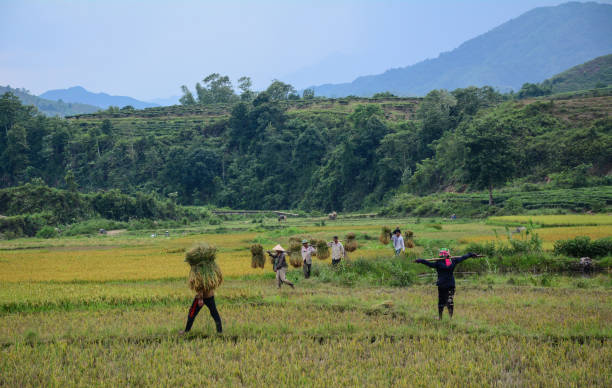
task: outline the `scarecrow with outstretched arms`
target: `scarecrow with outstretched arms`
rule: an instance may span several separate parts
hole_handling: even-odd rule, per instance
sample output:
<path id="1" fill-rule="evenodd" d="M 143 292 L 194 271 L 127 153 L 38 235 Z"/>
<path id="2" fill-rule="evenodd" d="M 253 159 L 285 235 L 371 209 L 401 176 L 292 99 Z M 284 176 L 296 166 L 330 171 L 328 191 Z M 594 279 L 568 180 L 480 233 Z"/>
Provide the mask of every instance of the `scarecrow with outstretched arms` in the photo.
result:
<path id="1" fill-rule="evenodd" d="M 474 253 L 468 253 L 462 256 L 451 257 L 449 249 L 443 248 L 439 252 L 439 258 L 429 259 L 419 259 L 415 260 L 416 263 L 420 263 L 436 269 L 438 277 L 436 284 L 438 287 L 438 305 L 439 319 L 442 319 L 443 311 L 445 306 L 447 307 L 450 318 L 453 316 L 454 304 L 455 284 L 454 271 L 457 265 L 468 258 L 475 257 L 483 257 Z"/>

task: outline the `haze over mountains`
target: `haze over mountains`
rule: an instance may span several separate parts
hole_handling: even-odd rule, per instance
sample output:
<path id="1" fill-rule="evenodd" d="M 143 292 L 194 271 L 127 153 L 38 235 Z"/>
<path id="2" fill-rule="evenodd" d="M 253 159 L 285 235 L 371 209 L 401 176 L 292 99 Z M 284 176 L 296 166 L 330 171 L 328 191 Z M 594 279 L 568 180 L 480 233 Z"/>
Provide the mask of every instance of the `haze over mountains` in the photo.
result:
<path id="1" fill-rule="evenodd" d="M 378 75 L 362 76 L 349 83 L 320 85 L 313 87 L 317 96 L 339 97 L 349 95 L 368 96 L 378 92 L 389 91 L 397 95 L 423 95 L 434 89 L 455 89 L 461 87 L 491 85 L 503 91 L 518 90 L 524 82 L 539 82 L 571 67 L 612 52 L 612 5 L 572 2 L 553 7 L 536 8 L 495 28 L 488 32 L 464 43 L 455 50 L 445 53 L 434 59 L 429 59 L 408 67 L 392 69 Z"/>
<path id="2" fill-rule="evenodd" d="M 87 90 L 80 86 L 76 86 L 65 89 L 50 90 L 40 95 L 41 98 L 52 100 L 61 100 L 65 102 L 90 104 L 96 106 L 106 109 L 110 106 L 124 107 L 125 106 L 130 105 L 137 109 L 160 106 L 158 104 L 142 101 L 126 96 L 113 96 L 106 93 L 94 93 Z"/>

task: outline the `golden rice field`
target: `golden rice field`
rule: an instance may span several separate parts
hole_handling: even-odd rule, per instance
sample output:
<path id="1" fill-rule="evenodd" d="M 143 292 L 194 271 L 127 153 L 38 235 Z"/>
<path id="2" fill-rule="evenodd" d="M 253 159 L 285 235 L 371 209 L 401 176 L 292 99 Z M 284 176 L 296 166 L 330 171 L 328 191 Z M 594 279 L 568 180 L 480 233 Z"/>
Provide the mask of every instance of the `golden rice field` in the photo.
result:
<path id="1" fill-rule="evenodd" d="M 46 240 L 0 241 L 0 387 L 67 386 L 449 386 L 509 386 L 604 387 L 612 384 L 612 275 L 604 273 L 591 278 L 555 275 L 544 284 L 538 275 L 529 274 L 468 276 L 457 280 L 454 320 L 437 321 L 437 292 L 431 276 L 420 277 L 415 285 L 408 287 L 345 286 L 313 278 L 304 280 L 299 269 L 287 274 L 297 288 L 276 290 L 269 262 L 264 270 L 251 269 L 249 247 L 256 240 L 268 249 L 277 243 L 285 244 L 292 233 L 321 239 L 354 231 L 361 246 L 351 257 L 390 256 L 391 248 L 380 244 L 377 239 L 382 225 L 409 227 L 421 241 L 434 246 L 442 244 L 505 234 L 505 228 L 480 222 L 443 223 L 440 230 L 427 221 L 366 219 L 349 220 L 318 226 L 304 219 L 288 222 L 292 229 L 264 231 L 242 222 L 228 223 L 229 233 L 171 233 L 171 237 L 151 238 L 149 233 Z M 177 334 L 183 327 L 192 295 L 185 282 L 189 267 L 183 262 L 184 250 L 202 240 L 218 246 L 218 262 L 227 279 L 215 294 L 225 333 L 216 335 L 213 323 L 205 307 L 197 318 L 193 330 L 186 338 Z M 545 241 L 582 234 L 595 238 L 610 231 L 608 223 L 601 226 L 545 227 L 536 230 Z M 328 261 L 315 260 L 315 267 L 328 266 Z M 432 274 L 423 266 L 424 275 Z"/>
<path id="2" fill-rule="evenodd" d="M 608 214 L 570 214 L 566 215 L 528 215 L 506 216 L 490 217 L 488 222 L 495 223 L 523 223 L 527 224 L 531 221 L 535 224 L 546 226 L 561 226 L 584 225 L 612 225 L 612 215 Z"/>

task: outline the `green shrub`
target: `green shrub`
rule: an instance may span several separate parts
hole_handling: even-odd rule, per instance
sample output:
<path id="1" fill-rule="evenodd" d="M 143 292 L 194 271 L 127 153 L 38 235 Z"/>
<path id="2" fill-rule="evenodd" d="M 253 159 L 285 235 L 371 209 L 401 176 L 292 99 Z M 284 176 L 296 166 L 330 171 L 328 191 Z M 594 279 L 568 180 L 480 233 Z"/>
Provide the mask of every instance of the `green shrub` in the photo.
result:
<path id="1" fill-rule="evenodd" d="M 54 227 L 48 226 L 44 226 L 36 233 L 36 237 L 41 238 L 45 238 L 45 239 L 57 237 L 58 236 L 58 232 L 57 231 Z"/>
<path id="2" fill-rule="evenodd" d="M 92 234 L 98 234 L 100 229 L 110 230 L 117 229 L 123 229 L 128 227 L 128 223 L 98 218 L 83 221 L 70 225 L 62 235 L 69 236 L 83 235 Z"/>
<path id="3" fill-rule="evenodd" d="M 578 236 L 573 239 L 561 240 L 554 242 L 554 253 L 560 255 L 565 255 L 573 257 L 589 257 L 594 258 L 612 255 L 612 237 L 603 238 L 593 241 L 587 236 Z"/>

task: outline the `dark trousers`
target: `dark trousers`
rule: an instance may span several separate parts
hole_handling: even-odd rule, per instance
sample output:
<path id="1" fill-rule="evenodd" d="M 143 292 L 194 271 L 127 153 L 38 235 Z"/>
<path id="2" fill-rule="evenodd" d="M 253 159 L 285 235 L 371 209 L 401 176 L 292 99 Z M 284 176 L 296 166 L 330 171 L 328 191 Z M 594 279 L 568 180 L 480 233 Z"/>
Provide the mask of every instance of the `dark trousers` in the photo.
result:
<path id="1" fill-rule="evenodd" d="M 331 263 L 333 265 L 331 266 L 336 266 L 340 263 L 341 259 L 332 259 Z"/>
<path id="2" fill-rule="evenodd" d="M 452 318 L 454 307 L 454 302 L 455 287 L 438 287 L 438 306 L 440 319 L 445 305 L 448 309 L 449 314 Z"/>
<path id="3" fill-rule="evenodd" d="M 310 276 L 311 272 L 311 268 L 312 264 L 303 263 L 303 273 L 305 278 L 308 279 Z"/>
<path id="4" fill-rule="evenodd" d="M 209 310 L 211 315 L 215 322 L 217 332 L 220 333 L 222 332 L 222 324 L 221 319 L 216 307 L 214 296 L 203 299 L 204 305 L 206 305 Z M 193 302 L 189 310 L 187 323 L 186 325 L 185 332 L 189 332 L 191 328 L 195 319 L 202 307 L 198 303 L 198 298 L 196 297 Z"/>

